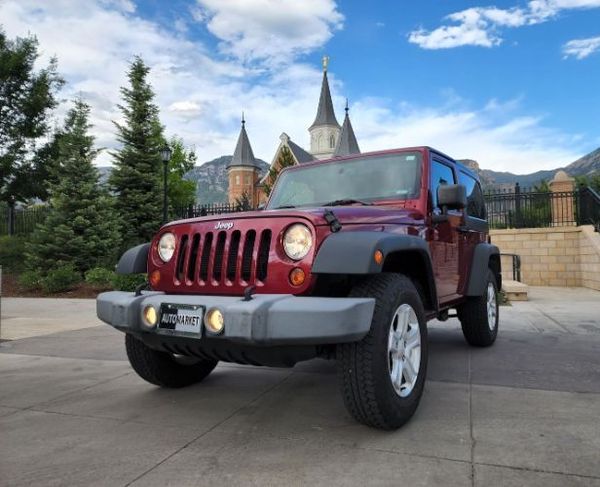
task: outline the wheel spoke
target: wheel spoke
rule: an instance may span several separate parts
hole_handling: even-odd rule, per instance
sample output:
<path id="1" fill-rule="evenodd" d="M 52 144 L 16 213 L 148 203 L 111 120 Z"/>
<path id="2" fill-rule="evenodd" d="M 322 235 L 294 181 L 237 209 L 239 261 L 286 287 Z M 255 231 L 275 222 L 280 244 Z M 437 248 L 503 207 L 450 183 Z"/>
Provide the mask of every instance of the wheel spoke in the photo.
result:
<path id="1" fill-rule="evenodd" d="M 412 349 L 419 345 L 420 345 L 420 336 L 419 332 L 418 325 L 413 325 L 406 335 L 405 355 L 408 355 Z"/>
<path id="2" fill-rule="evenodd" d="M 393 367 L 391 373 L 391 378 L 395 388 L 399 391 L 401 386 L 403 371 L 403 365 L 401 360 L 395 359 L 393 361 Z"/>
<path id="3" fill-rule="evenodd" d="M 412 384 L 415 379 L 417 375 L 417 373 L 411 361 L 407 356 L 403 364 L 403 374 L 405 378 L 408 383 Z"/>

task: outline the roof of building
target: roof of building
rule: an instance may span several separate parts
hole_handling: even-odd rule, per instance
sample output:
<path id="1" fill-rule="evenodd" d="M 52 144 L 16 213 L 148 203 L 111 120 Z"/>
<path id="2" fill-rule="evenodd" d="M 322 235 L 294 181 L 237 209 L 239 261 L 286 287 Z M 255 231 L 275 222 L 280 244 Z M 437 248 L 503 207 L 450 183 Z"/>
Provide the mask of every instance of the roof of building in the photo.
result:
<path id="1" fill-rule="evenodd" d="M 316 158 L 301 147 L 292 141 L 288 139 L 287 144 L 290 150 L 293 154 L 295 158 L 298 162 L 300 164 L 316 160 Z"/>
<path id="2" fill-rule="evenodd" d="M 254 156 L 252 149 L 245 127 L 245 121 L 243 115 L 242 117 L 241 129 L 232 159 L 227 166 L 227 168 L 234 166 L 242 166 L 259 167 Z"/>
<path id="3" fill-rule="evenodd" d="M 346 100 L 345 116 L 341 131 L 333 156 L 345 156 L 353 154 L 359 154 L 360 150 L 357 141 L 349 116 L 348 102 Z"/>
<path id="4" fill-rule="evenodd" d="M 334 110 L 329 87 L 326 65 L 324 65 L 324 68 L 322 84 L 317 114 L 315 120 L 309 129 L 309 130 L 317 126 L 324 125 L 332 125 L 340 127 L 337 121 Z"/>

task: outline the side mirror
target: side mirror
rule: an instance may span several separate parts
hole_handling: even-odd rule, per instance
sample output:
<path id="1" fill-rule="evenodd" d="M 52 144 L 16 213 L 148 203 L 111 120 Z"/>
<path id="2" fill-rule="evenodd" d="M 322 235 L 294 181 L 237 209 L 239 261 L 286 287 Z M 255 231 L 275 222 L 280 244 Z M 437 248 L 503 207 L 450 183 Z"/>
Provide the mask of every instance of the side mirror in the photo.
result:
<path id="1" fill-rule="evenodd" d="M 461 184 L 447 184 L 438 186 L 438 192 L 437 196 L 438 202 L 438 206 L 443 209 L 458 210 L 465 208 L 467 206 L 466 187 Z"/>

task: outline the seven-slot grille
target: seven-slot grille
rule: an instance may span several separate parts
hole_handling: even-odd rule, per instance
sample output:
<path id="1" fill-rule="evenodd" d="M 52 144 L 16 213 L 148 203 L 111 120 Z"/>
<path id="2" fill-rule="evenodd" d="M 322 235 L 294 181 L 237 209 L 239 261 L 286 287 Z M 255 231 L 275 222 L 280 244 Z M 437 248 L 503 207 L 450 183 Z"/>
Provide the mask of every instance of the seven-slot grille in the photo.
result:
<path id="1" fill-rule="evenodd" d="M 180 235 L 180 243 L 177 255 L 175 272 L 176 284 L 219 285 L 223 283 L 238 283 L 242 285 L 258 281 L 263 282 L 267 279 L 269 253 L 272 236 L 272 232 L 269 228 L 261 231 L 251 230 L 245 231 L 235 230 L 231 232 L 222 231 L 208 232 L 202 234 L 198 232 Z"/>

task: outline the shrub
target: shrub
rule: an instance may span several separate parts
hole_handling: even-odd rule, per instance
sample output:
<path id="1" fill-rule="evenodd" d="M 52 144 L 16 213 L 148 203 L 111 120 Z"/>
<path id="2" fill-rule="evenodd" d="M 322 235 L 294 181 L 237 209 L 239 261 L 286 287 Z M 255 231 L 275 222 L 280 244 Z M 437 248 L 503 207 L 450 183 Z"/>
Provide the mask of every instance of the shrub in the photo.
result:
<path id="1" fill-rule="evenodd" d="M 85 279 L 86 283 L 96 286 L 101 287 L 110 287 L 114 278 L 115 274 L 114 272 L 108 269 L 104 268 L 95 268 L 88 270 L 85 274 Z"/>
<path id="2" fill-rule="evenodd" d="M 42 288 L 42 281 L 43 277 L 39 271 L 34 270 L 30 270 L 22 273 L 19 277 L 18 281 L 20 286 L 27 290 L 34 290 Z"/>
<path id="3" fill-rule="evenodd" d="M 24 257 L 25 238 L 21 236 L 0 236 L 0 264 L 5 272 L 13 272 L 17 273 L 23 269 Z"/>
<path id="4" fill-rule="evenodd" d="M 69 290 L 81 281 L 81 275 L 77 272 L 72 264 L 68 264 L 51 270 L 42 278 L 41 283 L 43 289 L 49 293 L 56 293 Z"/>
<path id="5" fill-rule="evenodd" d="M 121 275 L 114 273 L 112 280 L 112 285 L 115 290 L 126 291 L 134 291 L 138 286 L 147 282 L 147 274 L 139 274 Z"/>

